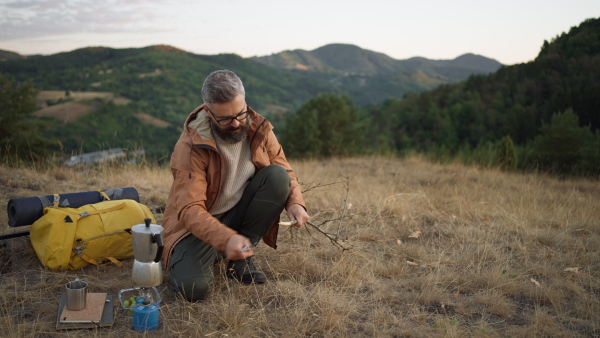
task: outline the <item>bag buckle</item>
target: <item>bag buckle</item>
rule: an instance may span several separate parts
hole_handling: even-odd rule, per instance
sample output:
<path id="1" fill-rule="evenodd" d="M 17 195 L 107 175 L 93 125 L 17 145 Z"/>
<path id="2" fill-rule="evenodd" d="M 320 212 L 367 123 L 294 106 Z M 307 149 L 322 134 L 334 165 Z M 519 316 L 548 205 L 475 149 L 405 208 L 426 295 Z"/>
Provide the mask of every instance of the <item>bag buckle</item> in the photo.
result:
<path id="1" fill-rule="evenodd" d="M 76 254 L 81 257 L 84 255 L 83 249 L 85 249 L 88 247 L 84 245 L 82 245 L 80 246 L 75 247 L 71 250 L 75 251 Z"/>
<path id="2" fill-rule="evenodd" d="M 81 213 L 78 215 L 82 218 L 91 215 L 87 212 L 89 211 L 85 211 Z"/>

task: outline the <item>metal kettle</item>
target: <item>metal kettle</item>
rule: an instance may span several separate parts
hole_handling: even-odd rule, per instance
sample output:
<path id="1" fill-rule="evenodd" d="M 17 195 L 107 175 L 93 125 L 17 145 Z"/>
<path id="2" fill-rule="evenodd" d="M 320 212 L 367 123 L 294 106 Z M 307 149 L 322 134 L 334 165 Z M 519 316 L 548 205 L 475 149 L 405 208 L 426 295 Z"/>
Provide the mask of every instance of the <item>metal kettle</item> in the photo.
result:
<path id="1" fill-rule="evenodd" d="M 132 242 L 135 260 L 142 262 L 154 262 L 158 263 L 160 261 L 164 247 L 163 238 L 163 234 L 164 230 L 162 226 L 154 224 L 150 224 L 151 220 L 149 217 L 144 219 L 145 224 L 140 224 L 136 225 L 131 228 Z"/>

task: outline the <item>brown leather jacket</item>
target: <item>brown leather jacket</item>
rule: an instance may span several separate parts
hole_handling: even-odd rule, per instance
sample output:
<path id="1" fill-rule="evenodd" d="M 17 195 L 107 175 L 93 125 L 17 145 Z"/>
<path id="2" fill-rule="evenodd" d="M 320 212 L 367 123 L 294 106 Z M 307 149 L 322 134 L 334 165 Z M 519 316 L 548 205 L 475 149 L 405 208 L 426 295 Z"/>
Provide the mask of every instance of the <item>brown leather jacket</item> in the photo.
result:
<path id="1" fill-rule="evenodd" d="M 169 261 L 174 246 L 182 239 L 191 234 L 211 245 L 220 251 L 224 251 L 227 240 L 237 232 L 220 222 L 209 214 L 220 192 L 222 181 L 221 174 L 224 163 L 218 151 L 208 123 L 208 116 L 203 121 L 204 105 L 200 105 L 190 114 L 184 124 L 184 129 L 172 153 L 170 165 L 174 181 L 171 187 L 162 224 L 164 228 L 164 242 L 163 261 L 168 271 Z M 252 159 L 258 171 L 271 164 L 278 164 L 287 170 L 291 179 L 291 190 L 286 205 L 299 204 L 306 208 L 296 177 L 285 157 L 283 150 L 273 132 L 271 123 L 250 108 L 251 125 L 248 132 L 251 149 Z M 277 219 L 263 239 L 267 245 L 275 248 L 278 229 Z M 192 121 L 195 127 L 189 127 Z"/>

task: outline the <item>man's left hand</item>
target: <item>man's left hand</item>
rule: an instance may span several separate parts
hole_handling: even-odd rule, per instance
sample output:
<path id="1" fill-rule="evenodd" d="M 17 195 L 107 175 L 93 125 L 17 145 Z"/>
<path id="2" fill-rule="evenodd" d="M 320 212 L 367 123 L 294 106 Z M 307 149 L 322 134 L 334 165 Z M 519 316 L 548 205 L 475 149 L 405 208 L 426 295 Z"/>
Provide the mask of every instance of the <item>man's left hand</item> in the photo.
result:
<path id="1" fill-rule="evenodd" d="M 306 221 L 308 221 L 310 217 L 304 208 L 304 207 L 299 204 L 291 204 L 287 209 L 287 214 L 290 221 L 297 220 L 298 222 L 294 225 L 299 228 L 303 226 L 304 225 Z"/>

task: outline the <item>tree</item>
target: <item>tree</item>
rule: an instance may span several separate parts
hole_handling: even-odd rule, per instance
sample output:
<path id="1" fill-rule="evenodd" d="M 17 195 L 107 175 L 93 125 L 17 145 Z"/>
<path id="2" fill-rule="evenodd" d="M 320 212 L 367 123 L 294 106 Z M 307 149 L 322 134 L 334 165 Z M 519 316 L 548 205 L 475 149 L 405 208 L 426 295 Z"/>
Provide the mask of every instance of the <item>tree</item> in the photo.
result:
<path id="1" fill-rule="evenodd" d="M 537 156 L 543 169 L 563 173 L 572 173 L 577 163 L 581 160 L 582 156 L 581 150 L 590 137 L 590 127 L 579 127 L 579 119 L 572 109 L 568 109 L 562 113 L 556 113 L 552 115 L 550 124 L 544 123 L 540 129 L 540 133 L 534 140 L 534 152 Z"/>
<path id="2" fill-rule="evenodd" d="M 338 96 L 331 94 L 320 94 L 315 98 L 307 101 L 295 114 L 288 118 L 285 128 L 282 133 L 282 143 L 289 157 L 321 157 L 346 156 L 358 154 L 363 143 L 364 131 L 359 122 L 359 111 L 347 96 Z"/>
<path id="3" fill-rule="evenodd" d="M 14 155 L 20 158 L 30 160 L 44 157 L 45 153 L 44 149 L 47 143 L 41 135 L 42 127 L 41 123 L 33 118 L 33 113 L 36 107 L 35 100 L 37 91 L 31 82 L 20 84 L 0 74 L 0 153 L 4 157 L 8 155 Z"/>
<path id="4" fill-rule="evenodd" d="M 600 131 L 596 131 L 596 133 L 590 136 L 589 140 L 585 144 L 581 149 L 582 159 L 579 166 L 579 172 L 584 175 L 597 176 L 597 178 L 600 173 Z"/>
<path id="5" fill-rule="evenodd" d="M 499 167 L 503 170 L 512 171 L 517 168 L 518 160 L 514 145 L 511 137 L 508 135 L 501 139 L 497 146 L 496 151 L 496 162 Z"/>

